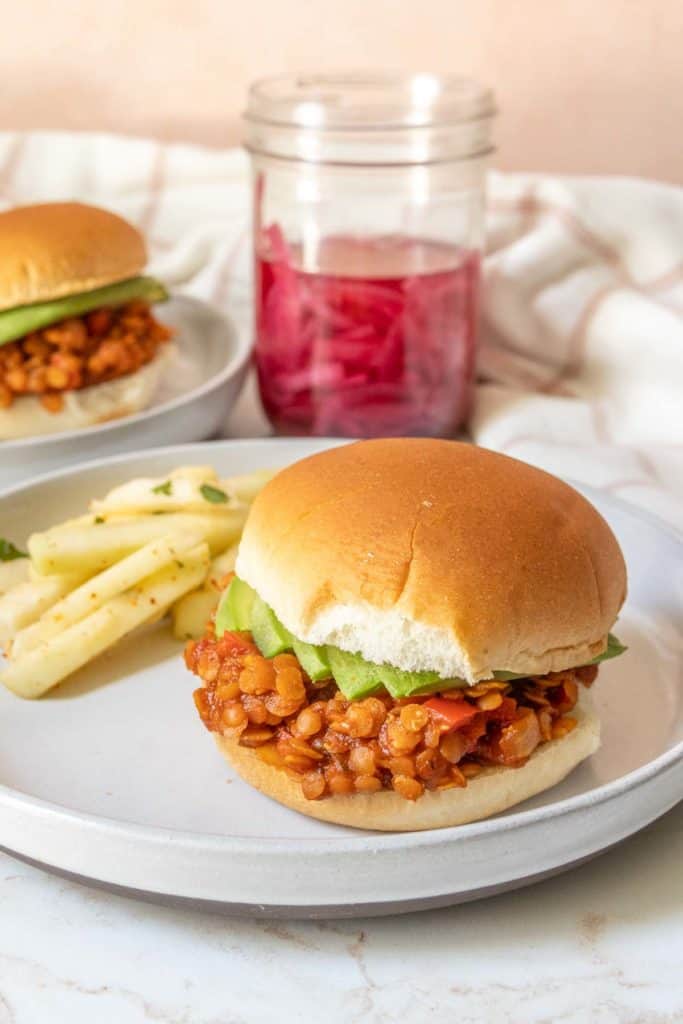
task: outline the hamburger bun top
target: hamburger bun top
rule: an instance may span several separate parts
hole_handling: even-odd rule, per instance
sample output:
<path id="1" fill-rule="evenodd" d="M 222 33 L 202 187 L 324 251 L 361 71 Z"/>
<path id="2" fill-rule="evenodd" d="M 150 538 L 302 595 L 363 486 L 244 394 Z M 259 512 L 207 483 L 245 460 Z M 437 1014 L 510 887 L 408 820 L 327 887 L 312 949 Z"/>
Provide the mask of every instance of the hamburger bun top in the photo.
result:
<path id="1" fill-rule="evenodd" d="M 112 212 L 96 207 L 74 202 L 56 202 L 14 208 L 0 213 L 0 310 L 51 300 L 93 289 L 139 275 L 147 259 L 144 239 L 134 226 Z"/>
<path id="2" fill-rule="evenodd" d="M 473 683 L 500 670 L 523 674 L 542 674 L 588 663 L 605 649 L 607 636 L 626 595 L 626 571 L 619 545 L 606 522 L 586 499 L 561 480 L 515 459 L 464 443 L 421 439 L 392 439 L 357 442 L 311 456 L 282 471 L 268 483 L 252 505 L 240 546 L 236 568 L 296 637 L 314 644 L 330 643 L 375 662 L 386 662 L 409 671 L 434 670 L 444 677 L 456 676 Z"/>

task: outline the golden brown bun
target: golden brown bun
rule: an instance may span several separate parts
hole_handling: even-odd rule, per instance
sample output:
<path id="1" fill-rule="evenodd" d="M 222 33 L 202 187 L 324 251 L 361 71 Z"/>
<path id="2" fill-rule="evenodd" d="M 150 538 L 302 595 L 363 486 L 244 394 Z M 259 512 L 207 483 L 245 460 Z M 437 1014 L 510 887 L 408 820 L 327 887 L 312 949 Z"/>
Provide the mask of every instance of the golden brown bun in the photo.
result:
<path id="1" fill-rule="evenodd" d="M 54 299 L 90 290 L 139 275 L 147 260 L 144 240 L 136 228 L 113 212 L 76 202 L 57 202 L 15 208 L 0 213 L 0 310 Z"/>
<path id="2" fill-rule="evenodd" d="M 390 831 L 414 831 L 458 825 L 486 818 L 503 811 L 558 783 L 578 764 L 597 750 L 600 743 L 600 724 L 590 705 L 588 695 L 583 693 L 572 715 L 578 723 L 575 729 L 564 737 L 539 746 L 522 768 L 490 767 L 469 781 L 467 787 L 427 792 L 415 802 L 408 801 L 393 791 L 383 790 L 377 793 L 327 797 L 320 800 L 307 800 L 302 793 L 300 784 L 283 770 L 264 763 L 252 749 L 239 746 L 236 740 L 218 736 L 216 740 L 219 750 L 245 781 L 275 800 L 310 817 L 362 829 Z"/>
<path id="3" fill-rule="evenodd" d="M 171 347 L 165 344 L 150 362 L 133 373 L 123 377 L 79 390 L 64 392 L 64 406 L 58 413 L 52 413 L 45 409 L 36 396 L 24 396 L 17 398 L 9 408 L 0 408 L 0 442 L 34 436 L 56 434 L 84 428 L 104 423 L 140 412 L 148 406 L 158 386 L 168 358 L 171 354 Z"/>
<path id="4" fill-rule="evenodd" d="M 236 570 L 274 610 L 294 636 L 315 644 L 327 643 L 412 671 L 432 669 L 443 676 L 458 676 L 471 682 L 490 677 L 495 669 L 536 675 L 587 663 L 602 651 L 626 593 L 626 572 L 620 548 L 608 525 L 588 501 L 561 480 L 517 460 L 469 444 L 425 439 L 393 439 L 360 442 L 335 448 L 302 460 L 281 472 L 256 496 L 241 541 Z"/>

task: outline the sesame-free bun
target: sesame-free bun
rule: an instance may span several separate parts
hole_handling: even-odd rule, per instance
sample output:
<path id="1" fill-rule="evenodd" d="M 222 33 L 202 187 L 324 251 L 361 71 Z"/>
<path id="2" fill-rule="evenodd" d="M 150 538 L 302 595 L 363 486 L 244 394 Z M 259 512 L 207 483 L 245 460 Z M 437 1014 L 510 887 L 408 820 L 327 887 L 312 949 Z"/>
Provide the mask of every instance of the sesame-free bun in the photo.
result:
<path id="1" fill-rule="evenodd" d="M 63 408 L 58 412 L 48 412 L 36 396 L 23 396 L 16 398 L 9 408 L 0 408 L 0 441 L 17 440 L 24 437 L 62 433 L 104 423 L 140 412 L 148 406 L 158 387 L 167 361 L 171 354 L 171 346 L 163 345 L 151 361 L 129 375 L 78 390 L 62 392 Z"/>
<path id="2" fill-rule="evenodd" d="M 330 643 L 374 662 L 386 662 L 409 671 L 432 670 L 473 683 L 501 669 L 520 674 L 542 674 L 588 663 L 601 652 L 626 594 L 626 572 L 620 548 L 608 525 L 588 501 L 561 480 L 517 460 L 472 445 L 448 441 L 406 438 L 367 441 L 336 447 L 302 460 L 278 473 L 258 495 L 250 511 L 239 550 L 236 571 L 269 604 L 286 627 L 299 639 L 316 644 Z"/>
<path id="3" fill-rule="evenodd" d="M 114 213 L 97 207 L 74 202 L 56 202 L 14 208 L 0 213 L 0 310 L 56 299 L 91 290 L 139 275 L 146 262 L 146 250 L 144 240 L 136 228 Z"/>
<path id="4" fill-rule="evenodd" d="M 391 831 L 414 831 L 459 825 L 482 819 L 503 811 L 557 784 L 582 761 L 598 749 L 600 742 L 599 720 L 592 709 L 588 694 L 582 693 L 571 715 L 578 721 L 576 727 L 564 737 L 540 745 L 522 768 L 488 767 L 468 782 L 466 788 L 453 788 L 437 791 L 427 791 L 413 803 L 390 789 L 373 793 L 329 796 L 319 800 L 308 800 L 303 795 L 300 784 L 283 770 L 261 760 L 255 750 L 240 746 L 234 738 L 216 736 L 217 747 L 244 780 L 265 794 L 292 809 L 321 820 L 363 829 Z"/>

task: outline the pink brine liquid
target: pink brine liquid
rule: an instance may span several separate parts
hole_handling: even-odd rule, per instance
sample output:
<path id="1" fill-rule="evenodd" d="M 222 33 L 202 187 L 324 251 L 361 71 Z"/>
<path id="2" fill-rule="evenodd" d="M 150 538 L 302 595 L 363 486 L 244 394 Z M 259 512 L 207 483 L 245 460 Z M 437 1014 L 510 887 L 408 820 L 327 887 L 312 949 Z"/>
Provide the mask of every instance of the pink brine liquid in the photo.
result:
<path id="1" fill-rule="evenodd" d="M 480 268 L 479 255 L 435 242 L 392 236 L 369 239 L 335 236 L 326 239 L 315 248 L 315 272 L 303 268 L 301 248 L 287 244 L 277 226 L 263 231 L 256 266 L 256 362 L 263 404 L 272 424 L 280 433 L 346 436 L 447 435 L 459 427 L 468 414 L 473 388 Z"/>

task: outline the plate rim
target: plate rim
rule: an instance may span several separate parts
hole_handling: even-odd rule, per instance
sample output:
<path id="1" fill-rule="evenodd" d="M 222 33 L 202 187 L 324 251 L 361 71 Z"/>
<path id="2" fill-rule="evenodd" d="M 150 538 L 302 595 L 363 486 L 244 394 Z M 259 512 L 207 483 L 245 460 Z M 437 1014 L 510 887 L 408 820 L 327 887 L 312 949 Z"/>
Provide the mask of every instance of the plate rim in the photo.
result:
<path id="1" fill-rule="evenodd" d="M 143 409 L 138 412 L 81 428 L 77 428 L 52 434 L 37 435 L 5 440 L 0 439 L 0 452 L 19 453 L 24 449 L 33 446 L 48 447 L 84 438 L 89 440 L 125 427 L 132 427 L 150 420 L 156 416 L 171 413 L 189 402 L 201 399 L 205 395 L 221 387 L 226 381 L 239 374 L 250 357 L 252 346 L 248 332 L 240 330 L 230 315 L 202 299 L 180 293 L 171 295 L 170 300 L 188 308 L 200 307 L 224 325 L 227 334 L 234 340 L 234 352 L 222 369 L 194 388 L 154 406 Z M 30 477 L 28 482 L 35 482 L 39 477 Z M 76 462 L 71 468 L 82 465 Z"/>
<path id="2" fill-rule="evenodd" d="M 408 850 L 510 831 L 604 804 L 646 784 L 683 761 L 683 738 L 669 750 L 626 774 L 595 788 L 545 805 L 458 826 L 413 832 L 388 833 L 374 832 L 359 834 L 350 828 L 348 834 L 325 837 L 286 837 L 228 836 L 206 832 L 195 832 L 156 825 L 146 825 L 77 810 L 24 793 L 0 783 L 0 804 L 9 808 L 13 805 L 39 814 L 58 818 L 70 824 L 123 834 L 132 841 L 152 841 L 171 836 L 176 843 L 191 845 L 198 842 L 224 851 L 245 854 L 267 847 L 269 853 L 299 853 L 302 842 L 310 855 L 322 854 L 332 842 L 340 854 L 357 852 L 364 843 L 377 851 L 401 848 Z M 0 489 L 0 503 L 22 491 L 69 476 L 146 457 L 183 455 L 194 450 L 209 447 L 227 450 L 251 447 L 266 448 L 296 444 L 314 451 L 351 442 L 356 439 L 334 438 L 269 438 L 233 439 L 154 447 L 86 461 L 57 469 Z M 592 486 L 570 480 L 572 486 L 617 506 L 661 532 L 683 549 L 683 536 L 654 514 Z"/>
<path id="3" fill-rule="evenodd" d="M 246 855 L 267 851 L 272 854 L 299 855 L 301 844 L 305 844 L 305 853 L 314 856 L 326 853 L 334 844 L 334 852 L 342 855 L 356 853 L 362 845 L 371 845 L 375 853 L 400 849 L 408 851 L 435 845 L 463 842 L 498 833 L 505 834 L 599 806 L 648 784 L 683 761 L 683 739 L 670 751 L 617 779 L 589 791 L 538 807 L 455 826 L 417 831 L 391 832 L 348 830 L 348 835 L 324 837 L 270 837 L 248 836 L 231 837 L 209 832 L 196 832 L 155 825 L 145 825 L 67 808 L 0 784 L 0 805 L 10 808 L 29 810 L 69 824 L 97 830 L 104 834 L 114 834 L 133 842 L 152 842 L 171 837 L 176 845 L 211 847 L 216 851 Z"/>

